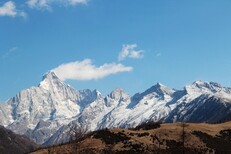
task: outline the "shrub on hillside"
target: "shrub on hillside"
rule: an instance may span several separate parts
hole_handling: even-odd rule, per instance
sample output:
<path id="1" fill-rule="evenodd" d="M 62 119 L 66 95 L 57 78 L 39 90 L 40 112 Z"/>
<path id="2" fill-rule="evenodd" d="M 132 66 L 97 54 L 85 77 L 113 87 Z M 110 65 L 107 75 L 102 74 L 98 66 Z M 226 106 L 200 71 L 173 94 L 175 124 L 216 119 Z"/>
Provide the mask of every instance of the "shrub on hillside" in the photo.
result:
<path id="1" fill-rule="evenodd" d="M 220 134 L 216 136 L 222 138 L 223 138 L 223 139 L 228 141 L 231 142 L 231 129 L 225 129 L 227 130 L 222 130 L 218 133 Z"/>
<path id="2" fill-rule="evenodd" d="M 128 137 L 124 134 L 119 132 L 120 133 L 116 133 L 109 131 L 111 130 L 105 129 L 104 130 L 100 130 L 95 132 L 94 134 L 94 138 L 99 139 L 100 139 L 106 143 L 107 144 L 115 144 L 119 142 L 123 142 L 127 140 L 130 140 L 130 137 Z"/>
<path id="3" fill-rule="evenodd" d="M 133 130 L 141 130 L 139 129 L 147 130 L 156 129 L 161 127 L 161 122 L 157 122 L 149 121 L 148 122 L 144 122 L 134 128 Z"/>
<path id="4" fill-rule="evenodd" d="M 145 132 L 143 133 L 138 133 L 137 137 L 138 135 L 138 137 L 149 136 L 149 133 Z"/>

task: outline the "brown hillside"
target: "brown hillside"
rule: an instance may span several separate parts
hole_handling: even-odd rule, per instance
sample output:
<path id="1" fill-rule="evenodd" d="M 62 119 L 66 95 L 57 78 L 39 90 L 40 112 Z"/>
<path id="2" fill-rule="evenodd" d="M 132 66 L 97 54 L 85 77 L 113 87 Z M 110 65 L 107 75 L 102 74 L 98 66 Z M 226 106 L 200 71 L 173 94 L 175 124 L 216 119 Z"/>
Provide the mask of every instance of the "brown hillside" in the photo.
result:
<path id="1" fill-rule="evenodd" d="M 208 124 L 202 123 L 198 124 L 194 123 L 184 123 L 162 124 L 157 128 L 153 127 L 154 129 L 143 127 L 137 130 L 138 129 L 129 130 L 131 129 L 121 129 L 115 128 L 102 130 L 88 134 L 86 137 L 77 143 L 72 143 L 56 146 L 51 147 L 44 149 L 40 149 L 32 154 L 47 154 L 51 153 L 64 154 L 84 153 L 88 154 L 93 153 L 159 153 L 157 152 L 164 153 L 214 153 L 215 151 L 219 153 L 231 153 L 231 122 L 227 122 L 220 124 Z"/>

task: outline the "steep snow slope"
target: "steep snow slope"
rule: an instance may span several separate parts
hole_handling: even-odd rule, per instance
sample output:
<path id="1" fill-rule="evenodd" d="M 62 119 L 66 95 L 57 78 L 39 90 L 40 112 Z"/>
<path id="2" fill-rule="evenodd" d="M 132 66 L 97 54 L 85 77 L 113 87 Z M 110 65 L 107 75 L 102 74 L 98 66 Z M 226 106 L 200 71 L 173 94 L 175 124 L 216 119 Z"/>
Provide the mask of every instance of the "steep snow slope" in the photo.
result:
<path id="1" fill-rule="evenodd" d="M 222 87 L 220 84 L 212 82 L 195 81 L 194 83 L 185 87 L 184 90 L 185 95 L 178 100 L 176 102 L 176 106 L 168 116 L 166 116 L 164 121 L 169 122 L 181 121 L 200 122 L 215 122 L 224 120 L 231 116 L 231 90 L 230 88 Z"/>
<path id="2" fill-rule="evenodd" d="M 155 121 L 157 121 L 164 117 L 168 114 L 171 109 L 171 106 L 167 106 L 166 104 L 172 100 L 174 100 L 172 96 L 175 91 L 164 86 L 158 83 L 158 84 L 150 88 L 144 92 L 140 94 L 138 93 L 131 98 L 132 99 L 127 102 L 123 103 L 121 103 L 125 105 L 121 105 L 116 108 L 106 115 L 105 119 L 101 125 L 103 126 L 110 127 L 132 127 L 137 125 L 144 121 L 150 120 L 151 119 Z"/>
<path id="3" fill-rule="evenodd" d="M 27 135 L 38 143 L 42 143 L 51 137 L 51 136 L 57 129 L 63 125 L 66 125 L 74 119 L 88 103 L 95 99 L 95 94 L 89 90 L 79 91 L 74 89 L 60 80 L 53 72 L 49 72 L 44 76 L 42 81 L 38 87 L 32 87 L 28 89 L 24 90 L 20 92 L 14 97 L 8 100 L 5 104 L 0 106 L 0 115 L 1 119 L 0 124 L 3 125 L 17 133 Z"/>

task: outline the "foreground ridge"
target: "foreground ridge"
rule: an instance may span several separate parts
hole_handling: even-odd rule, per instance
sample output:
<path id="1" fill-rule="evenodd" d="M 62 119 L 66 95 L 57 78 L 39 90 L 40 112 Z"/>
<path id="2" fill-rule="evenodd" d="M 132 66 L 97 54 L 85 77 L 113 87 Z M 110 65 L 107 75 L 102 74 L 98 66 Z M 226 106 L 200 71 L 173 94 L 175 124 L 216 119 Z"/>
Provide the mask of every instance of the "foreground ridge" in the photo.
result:
<path id="1" fill-rule="evenodd" d="M 36 149 L 40 146 L 38 145 L 24 136 L 18 135 L 7 129 L 2 126 L 0 126 L 0 142 L 1 144 L 0 153 L 4 154 L 8 153 L 12 153 L 23 154 L 27 153 Z"/>
<path id="2" fill-rule="evenodd" d="M 190 123 L 185 123 L 180 123 L 163 124 L 159 123 L 146 123 L 139 126 L 133 129 L 120 129 L 116 128 L 110 129 L 105 129 L 93 132 L 88 134 L 80 140 L 76 141 L 66 144 L 54 146 L 33 152 L 33 154 L 37 154 L 41 153 L 46 154 L 54 152 L 59 153 L 92 153 L 96 154 L 103 153 L 166 153 L 231 153 L 231 122 L 224 123 L 220 124 Z"/>

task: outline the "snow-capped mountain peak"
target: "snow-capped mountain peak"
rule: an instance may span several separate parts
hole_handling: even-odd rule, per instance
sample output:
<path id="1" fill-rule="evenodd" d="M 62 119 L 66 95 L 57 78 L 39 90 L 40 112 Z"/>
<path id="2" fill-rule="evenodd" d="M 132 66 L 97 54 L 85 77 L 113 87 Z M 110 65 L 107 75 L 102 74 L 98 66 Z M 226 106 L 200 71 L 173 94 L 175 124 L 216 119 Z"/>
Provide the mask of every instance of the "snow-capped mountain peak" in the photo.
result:
<path id="1" fill-rule="evenodd" d="M 40 82 L 39 87 L 44 88 L 42 89 L 50 90 L 50 88 L 54 88 L 54 87 L 66 85 L 63 81 L 62 82 L 54 72 L 50 71 L 51 72 L 46 73 L 43 77 L 42 81 Z"/>
<path id="2" fill-rule="evenodd" d="M 199 88 L 205 88 L 213 90 L 215 89 L 219 89 L 223 88 L 220 84 L 213 82 L 204 81 L 198 80 L 199 81 L 195 81 L 193 84 L 193 85 L 198 87 Z"/>
<path id="3" fill-rule="evenodd" d="M 146 95 L 151 93 L 155 93 L 159 95 L 171 95 L 176 91 L 172 89 L 167 87 L 167 86 L 164 85 L 160 83 L 157 83 L 157 84 L 153 86 L 147 90 L 143 93 L 142 94 L 142 95 Z"/>
<path id="4" fill-rule="evenodd" d="M 124 100 L 130 98 L 130 97 L 124 90 L 120 88 L 117 88 L 113 90 L 109 95 L 110 98 L 117 100 Z"/>
<path id="5" fill-rule="evenodd" d="M 219 84 L 214 82 L 203 81 L 199 80 L 197 81 L 196 81 L 191 84 L 186 86 L 185 88 L 188 93 L 199 93 L 203 92 L 204 93 L 213 94 L 218 92 L 223 91 L 226 89 Z"/>
<path id="6" fill-rule="evenodd" d="M 96 97 L 103 97 L 100 91 L 99 91 L 95 89 L 93 92 L 94 94 L 95 92 Z"/>
<path id="7" fill-rule="evenodd" d="M 44 75 L 42 80 L 47 80 L 45 79 L 51 80 L 55 80 L 59 79 L 55 73 L 56 72 L 50 71 L 48 72 Z"/>

